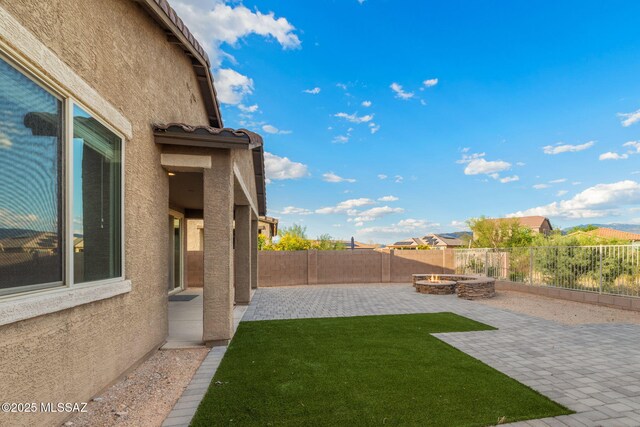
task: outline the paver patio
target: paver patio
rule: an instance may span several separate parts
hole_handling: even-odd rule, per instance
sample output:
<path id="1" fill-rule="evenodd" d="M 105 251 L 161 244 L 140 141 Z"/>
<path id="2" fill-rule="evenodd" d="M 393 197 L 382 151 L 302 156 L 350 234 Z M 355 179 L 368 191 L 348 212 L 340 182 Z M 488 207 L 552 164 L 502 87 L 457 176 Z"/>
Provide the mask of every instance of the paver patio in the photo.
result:
<path id="1" fill-rule="evenodd" d="M 404 285 L 331 285 L 283 288 L 263 288 L 258 290 L 242 321 L 299 318 L 353 316 L 366 315 L 441 312 L 452 312 L 498 328 L 494 331 L 434 334 L 439 338 L 573 410 L 577 414 L 510 424 L 515 426 L 640 426 L 640 325 L 608 324 L 569 326 L 460 299 L 455 296 L 434 296 L 415 293 L 410 284 Z"/>

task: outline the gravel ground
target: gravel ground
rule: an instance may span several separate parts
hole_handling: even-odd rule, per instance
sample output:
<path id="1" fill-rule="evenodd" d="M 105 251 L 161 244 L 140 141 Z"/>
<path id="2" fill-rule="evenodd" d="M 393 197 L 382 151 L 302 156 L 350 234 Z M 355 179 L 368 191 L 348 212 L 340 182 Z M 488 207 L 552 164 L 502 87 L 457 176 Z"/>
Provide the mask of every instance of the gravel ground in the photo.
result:
<path id="1" fill-rule="evenodd" d="M 83 413 L 73 417 L 63 425 L 75 427 L 104 426 L 119 426 L 143 427 L 160 426 L 187 385 L 208 352 L 206 348 L 201 349 L 182 349 L 158 351 L 149 359 L 139 366 L 126 377 L 115 384 L 88 404 L 88 413 Z"/>
<path id="2" fill-rule="evenodd" d="M 476 302 L 525 314 L 571 325 L 602 323 L 633 323 L 640 324 L 640 312 L 612 308 L 546 297 L 533 294 L 511 291 L 498 291 L 495 298 L 484 300 L 477 300 Z"/>

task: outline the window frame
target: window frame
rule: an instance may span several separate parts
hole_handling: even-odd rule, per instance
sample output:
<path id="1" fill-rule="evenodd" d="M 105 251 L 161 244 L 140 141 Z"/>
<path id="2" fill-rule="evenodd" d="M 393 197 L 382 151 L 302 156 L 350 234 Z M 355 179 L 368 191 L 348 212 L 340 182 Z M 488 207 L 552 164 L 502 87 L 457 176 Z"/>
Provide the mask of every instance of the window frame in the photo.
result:
<path id="1" fill-rule="evenodd" d="M 61 112 L 63 124 L 61 135 L 61 142 L 62 146 L 59 150 L 61 157 L 61 179 L 60 192 L 62 211 L 59 221 L 63 221 L 61 240 L 62 267 L 62 281 L 36 284 L 0 289 L 0 301 L 32 295 L 39 295 L 49 292 L 55 293 L 64 290 L 83 289 L 89 287 L 117 283 L 125 281 L 126 274 L 125 267 L 125 154 L 126 140 L 125 136 L 106 121 L 90 106 L 63 90 L 59 89 L 53 84 L 48 83 L 45 79 L 0 48 L 0 60 L 4 61 L 17 71 L 61 102 Z M 74 105 L 82 109 L 121 140 L 120 151 L 120 269 L 119 276 L 91 282 L 75 283 L 74 276 L 73 185 L 73 109 Z"/>

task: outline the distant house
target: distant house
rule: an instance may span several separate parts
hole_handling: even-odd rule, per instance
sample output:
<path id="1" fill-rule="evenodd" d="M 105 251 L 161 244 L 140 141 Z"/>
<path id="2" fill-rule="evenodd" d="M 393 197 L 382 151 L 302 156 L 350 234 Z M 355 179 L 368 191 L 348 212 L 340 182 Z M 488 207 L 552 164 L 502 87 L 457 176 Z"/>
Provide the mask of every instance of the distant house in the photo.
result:
<path id="1" fill-rule="evenodd" d="M 547 235 L 551 233 L 553 229 L 549 219 L 545 217 L 541 216 L 525 216 L 521 217 L 504 218 L 490 219 L 489 221 L 501 222 L 499 221 L 517 220 L 520 225 L 531 229 L 535 233 L 539 233 Z M 476 237 L 474 234 L 474 240 Z"/>
<path id="2" fill-rule="evenodd" d="M 396 242 L 386 247 L 393 249 L 417 249 L 421 247 L 427 246 L 431 248 L 442 249 L 461 247 L 464 246 L 464 242 L 456 236 L 447 234 L 428 234 L 427 236 L 411 238 Z"/>
<path id="3" fill-rule="evenodd" d="M 624 240 L 634 242 L 640 242 L 640 234 L 627 232 L 610 228 L 601 227 L 584 233 L 590 235 L 595 236 L 606 239 L 613 239 Z"/>
<path id="4" fill-rule="evenodd" d="M 363 243 L 358 241 L 354 241 L 354 249 L 363 249 L 372 250 L 377 249 L 381 247 L 381 246 L 382 245 L 373 243 L 371 244 Z M 349 240 L 340 240 L 336 242 L 342 245 L 343 245 L 345 249 L 351 249 L 351 241 Z"/>
<path id="5" fill-rule="evenodd" d="M 431 247 L 444 249 L 448 248 L 452 248 L 461 247 L 465 245 L 464 241 L 456 236 L 447 234 L 430 234 L 421 238 L 421 240 Z"/>
<path id="6" fill-rule="evenodd" d="M 276 218 L 265 216 L 260 216 L 258 224 L 258 234 L 264 236 L 269 240 L 278 233 L 278 228 L 279 220 Z"/>
<path id="7" fill-rule="evenodd" d="M 426 246 L 426 243 L 420 238 L 409 238 L 404 240 L 396 242 L 392 244 L 387 246 L 387 248 L 394 249 L 416 249 L 420 246 Z"/>

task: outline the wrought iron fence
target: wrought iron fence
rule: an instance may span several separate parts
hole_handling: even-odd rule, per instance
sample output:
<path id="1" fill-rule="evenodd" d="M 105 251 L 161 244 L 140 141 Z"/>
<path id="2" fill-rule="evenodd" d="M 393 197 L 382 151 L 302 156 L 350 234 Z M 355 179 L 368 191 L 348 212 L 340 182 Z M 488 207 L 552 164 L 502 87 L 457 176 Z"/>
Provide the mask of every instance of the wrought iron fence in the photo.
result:
<path id="1" fill-rule="evenodd" d="M 640 296 L 640 245 L 604 245 L 600 246 L 549 246 L 501 249 L 461 249 L 455 251 L 455 269 L 457 274 L 477 274 L 490 276 L 499 280 L 517 282 L 535 286 L 547 286 L 617 295 Z"/>

